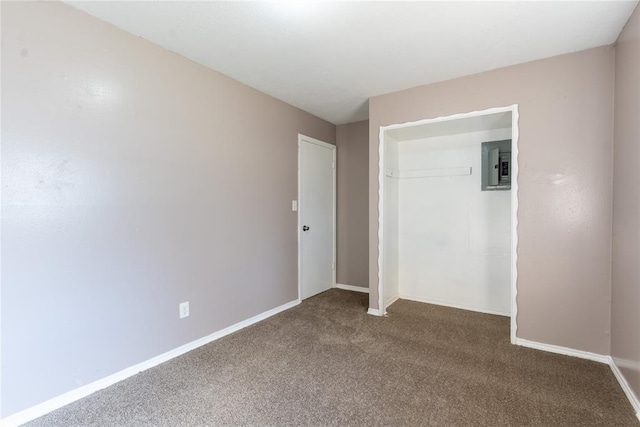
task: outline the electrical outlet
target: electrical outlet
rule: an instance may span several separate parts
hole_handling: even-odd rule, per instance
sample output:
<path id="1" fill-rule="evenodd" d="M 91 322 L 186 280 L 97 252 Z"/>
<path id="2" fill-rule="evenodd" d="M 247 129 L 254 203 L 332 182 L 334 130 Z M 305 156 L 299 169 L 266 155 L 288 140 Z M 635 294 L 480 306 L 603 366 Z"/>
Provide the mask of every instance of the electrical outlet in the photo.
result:
<path id="1" fill-rule="evenodd" d="M 188 301 L 186 302 L 180 303 L 179 308 L 180 319 L 184 318 L 189 316 L 189 303 Z"/>

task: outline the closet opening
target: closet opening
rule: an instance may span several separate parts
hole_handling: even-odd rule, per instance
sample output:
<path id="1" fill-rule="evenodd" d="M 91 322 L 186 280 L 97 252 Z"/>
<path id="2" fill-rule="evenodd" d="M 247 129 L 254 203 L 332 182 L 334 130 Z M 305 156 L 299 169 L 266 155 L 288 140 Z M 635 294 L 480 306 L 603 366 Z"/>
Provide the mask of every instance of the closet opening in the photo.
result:
<path id="1" fill-rule="evenodd" d="M 515 343 L 517 324 L 517 247 L 518 171 L 518 105 L 485 110 L 380 127 L 379 151 L 378 312 L 382 315 L 391 304 L 401 298 L 511 317 L 511 342 Z"/>

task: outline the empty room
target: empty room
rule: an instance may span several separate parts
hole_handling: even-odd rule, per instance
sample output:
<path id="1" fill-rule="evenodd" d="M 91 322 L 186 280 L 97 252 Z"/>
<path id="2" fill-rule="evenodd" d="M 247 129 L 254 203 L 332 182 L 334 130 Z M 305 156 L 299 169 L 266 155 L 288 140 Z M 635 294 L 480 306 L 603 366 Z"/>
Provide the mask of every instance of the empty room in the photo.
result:
<path id="1" fill-rule="evenodd" d="M 268 1 L 0 1 L 0 426 L 525 426 L 639 426 L 640 420 L 640 10 L 637 1 L 488 1 L 456 2 Z"/>

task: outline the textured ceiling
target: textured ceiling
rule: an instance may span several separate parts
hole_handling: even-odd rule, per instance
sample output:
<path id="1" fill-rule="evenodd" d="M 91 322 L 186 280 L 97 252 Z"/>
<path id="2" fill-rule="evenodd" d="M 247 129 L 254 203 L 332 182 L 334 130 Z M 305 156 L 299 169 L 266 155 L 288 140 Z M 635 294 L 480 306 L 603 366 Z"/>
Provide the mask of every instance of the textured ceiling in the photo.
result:
<path id="1" fill-rule="evenodd" d="M 336 124 L 340 124 L 367 119 L 368 97 L 501 67 L 613 43 L 636 5 L 637 1 L 501 2 L 311 2 L 299 1 L 255 2 L 159 2 L 155 1 L 83 2 L 67 1 L 73 6 L 259 90 Z"/>

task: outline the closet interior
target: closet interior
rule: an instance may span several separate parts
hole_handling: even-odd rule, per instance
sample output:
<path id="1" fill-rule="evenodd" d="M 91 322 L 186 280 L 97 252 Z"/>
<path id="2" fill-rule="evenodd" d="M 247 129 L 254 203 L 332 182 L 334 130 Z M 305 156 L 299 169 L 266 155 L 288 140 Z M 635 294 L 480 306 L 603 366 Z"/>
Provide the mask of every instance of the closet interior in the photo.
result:
<path id="1" fill-rule="evenodd" d="M 511 312 L 512 276 L 515 265 L 512 255 L 516 252 L 511 229 L 515 213 L 512 209 L 512 190 L 515 183 L 512 110 L 407 125 L 389 126 L 381 129 L 381 207 L 381 296 L 382 312 L 398 298 L 413 300 L 508 316 Z"/>

